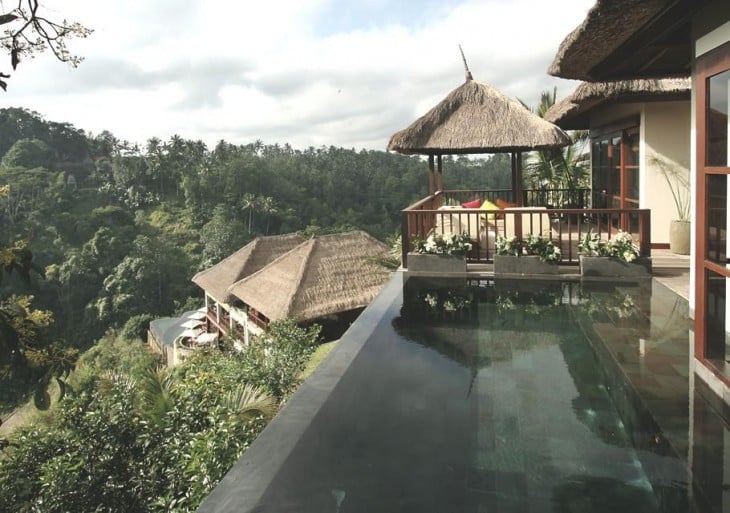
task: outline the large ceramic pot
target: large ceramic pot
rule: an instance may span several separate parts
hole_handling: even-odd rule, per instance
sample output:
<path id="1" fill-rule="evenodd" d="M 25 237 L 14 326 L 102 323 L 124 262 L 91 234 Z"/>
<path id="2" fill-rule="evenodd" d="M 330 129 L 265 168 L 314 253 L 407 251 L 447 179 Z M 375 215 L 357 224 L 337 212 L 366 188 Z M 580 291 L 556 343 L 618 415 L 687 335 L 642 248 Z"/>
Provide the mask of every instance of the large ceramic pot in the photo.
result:
<path id="1" fill-rule="evenodd" d="M 435 274 L 452 273 L 466 273 L 466 260 L 464 256 L 459 256 L 435 254 L 431 254 L 409 253 L 407 259 L 407 270 L 410 272 L 419 272 Z"/>
<path id="2" fill-rule="evenodd" d="M 494 272 L 495 276 L 509 274 L 530 275 L 559 274 L 559 265 L 554 262 L 547 262 L 540 259 L 540 257 L 532 255 L 528 256 L 498 255 L 494 255 Z"/>
<path id="3" fill-rule="evenodd" d="M 674 254 L 689 255 L 690 253 L 690 241 L 691 225 L 690 221 L 672 220 L 670 226 L 669 238 L 670 242 L 670 249 Z"/>

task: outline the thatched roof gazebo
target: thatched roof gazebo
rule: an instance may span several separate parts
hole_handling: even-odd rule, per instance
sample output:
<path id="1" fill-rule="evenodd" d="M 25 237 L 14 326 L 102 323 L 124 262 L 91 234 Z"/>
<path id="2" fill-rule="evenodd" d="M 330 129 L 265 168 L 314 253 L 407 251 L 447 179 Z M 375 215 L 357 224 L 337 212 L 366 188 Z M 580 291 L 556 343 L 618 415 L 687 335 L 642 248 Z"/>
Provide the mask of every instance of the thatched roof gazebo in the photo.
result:
<path id="1" fill-rule="evenodd" d="M 369 304 L 389 278 L 390 272 L 372 259 L 387 255 L 389 247 L 361 230 L 345 233 L 320 236 L 305 241 L 256 272 L 230 286 L 228 292 L 272 321 L 291 317 L 303 322 L 360 308 Z"/>
<path id="2" fill-rule="evenodd" d="M 255 273 L 283 254 L 289 251 L 307 239 L 295 233 L 282 235 L 259 237 L 223 260 L 209 268 L 198 273 L 191 280 L 202 288 L 208 295 L 220 302 L 229 303 L 231 296 L 228 290 L 230 286 L 245 277 Z"/>
<path id="3" fill-rule="evenodd" d="M 466 73 L 466 82 L 455 89 L 433 108 L 406 128 L 394 134 L 390 139 L 387 149 L 405 154 L 423 154 L 429 156 L 429 194 L 443 189 L 442 155 L 455 154 L 512 153 L 512 182 L 515 199 L 521 204 L 522 196 L 521 192 L 522 184 L 519 154 L 524 151 L 546 149 L 567 146 L 570 142 L 569 137 L 559 128 L 534 114 L 516 99 L 505 95 L 488 85 L 474 81 L 465 63 Z M 437 170 L 434 169 L 434 156 L 437 160 Z"/>
<path id="4" fill-rule="evenodd" d="M 589 114 L 596 108 L 607 104 L 631 102 L 690 100 L 691 85 L 689 77 L 683 78 L 653 79 L 643 79 L 594 83 L 586 82 L 580 84 L 572 94 L 555 104 L 545 113 L 544 118 L 566 130 L 583 129 L 589 128 Z"/>

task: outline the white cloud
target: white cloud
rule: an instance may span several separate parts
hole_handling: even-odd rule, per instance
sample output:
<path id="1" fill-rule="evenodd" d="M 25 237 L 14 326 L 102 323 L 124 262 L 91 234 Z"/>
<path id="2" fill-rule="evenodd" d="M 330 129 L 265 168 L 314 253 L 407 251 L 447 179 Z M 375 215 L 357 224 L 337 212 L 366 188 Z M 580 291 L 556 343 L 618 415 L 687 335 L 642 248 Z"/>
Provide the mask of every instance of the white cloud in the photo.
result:
<path id="1" fill-rule="evenodd" d="M 559 95 L 569 94 L 573 84 L 552 79 L 545 72 L 562 38 L 583 19 L 593 0 L 565 0 L 557 4 L 540 0 L 496 0 L 439 2 L 424 0 L 425 10 L 416 9 L 418 2 L 404 2 L 394 9 L 376 2 L 351 4 L 335 0 L 279 0 L 275 2 L 208 0 L 198 2 L 174 0 L 112 2 L 47 0 L 46 4 L 62 18 L 77 20 L 96 30 L 87 40 L 70 42 L 71 49 L 87 58 L 77 70 L 69 70 L 46 55 L 20 65 L 5 94 L 5 105 L 28 107 L 55 121 L 68 121 L 90 132 L 108 129 L 121 138 L 142 143 L 152 135 L 165 139 L 175 133 L 187 138 L 199 138 L 211 145 L 222 138 L 236 144 L 258 139 L 301 147 L 327 145 L 383 149 L 390 135 L 406 126 L 463 82 L 463 69 L 457 45 L 462 44 L 474 77 L 529 103 L 536 101 L 541 91 L 560 82 Z"/>

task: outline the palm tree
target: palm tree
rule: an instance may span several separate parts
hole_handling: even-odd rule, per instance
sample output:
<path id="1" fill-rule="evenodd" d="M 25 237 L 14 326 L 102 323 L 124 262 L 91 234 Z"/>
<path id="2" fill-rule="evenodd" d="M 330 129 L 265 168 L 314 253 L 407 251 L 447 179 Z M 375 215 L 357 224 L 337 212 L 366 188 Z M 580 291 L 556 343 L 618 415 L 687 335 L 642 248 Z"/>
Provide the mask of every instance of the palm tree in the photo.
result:
<path id="1" fill-rule="evenodd" d="M 139 409 L 146 419 L 154 423 L 161 423 L 168 412 L 174 409 L 179 396 L 175 381 L 174 375 L 168 370 L 160 368 L 150 368 L 138 382 L 139 392 Z M 241 384 L 223 398 L 221 404 L 229 410 L 230 415 L 236 416 L 241 422 L 248 422 L 259 415 L 268 421 L 276 414 L 277 404 L 274 398 L 262 389 L 250 384 Z"/>
<path id="2" fill-rule="evenodd" d="M 244 193 L 242 200 L 242 207 L 244 211 L 248 209 L 249 210 L 248 227 L 248 232 L 250 236 L 252 234 L 253 214 L 254 209 L 258 206 L 259 200 L 254 194 L 250 193 Z"/>
<path id="3" fill-rule="evenodd" d="M 278 212 L 275 201 L 273 197 L 266 196 L 259 199 L 259 205 L 261 210 L 267 217 L 265 234 L 268 235 L 271 217 L 271 215 Z"/>
<path id="4" fill-rule="evenodd" d="M 277 404 L 274 398 L 260 388 L 250 384 L 242 384 L 228 394 L 223 401 L 223 405 L 234 415 L 238 416 L 241 420 L 246 421 L 251 419 L 257 416 L 261 416 L 267 420 L 273 418 L 277 411 Z"/>
<path id="5" fill-rule="evenodd" d="M 586 142 L 588 138 L 588 132 L 583 130 L 570 132 L 571 144 L 564 149 L 554 149 L 532 152 L 528 157 L 525 169 L 525 177 L 538 187 L 557 189 L 565 189 L 574 190 L 586 185 L 588 170 L 588 154 L 585 150 Z M 557 87 L 552 91 L 542 91 L 539 104 L 534 112 L 542 118 L 551 106 L 555 105 L 556 100 Z"/>

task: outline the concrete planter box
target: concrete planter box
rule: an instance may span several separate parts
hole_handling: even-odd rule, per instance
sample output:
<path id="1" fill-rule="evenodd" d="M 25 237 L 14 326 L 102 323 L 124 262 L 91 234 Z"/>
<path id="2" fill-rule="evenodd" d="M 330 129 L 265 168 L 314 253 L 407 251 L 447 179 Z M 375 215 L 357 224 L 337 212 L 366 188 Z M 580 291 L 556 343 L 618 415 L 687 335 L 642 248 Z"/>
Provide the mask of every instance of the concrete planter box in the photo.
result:
<path id="1" fill-rule="evenodd" d="M 494 255 L 494 275 L 508 274 L 531 275 L 554 275 L 559 273 L 559 265 L 554 262 L 549 262 L 543 261 L 537 256 L 532 255 L 528 256 Z"/>
<path id="2" fill-rule="evenodd" d="M 585 277 L 640 278 L 647 278 L 651 276 L 651 259 L 647 258 L 640 258 L 633 262 L 629 263 L 623 261 L 615 257 L 587 256 L 580 255 L 580 264 L 581 276 Z"/>
<path id="3" fill-rule="evenodd" d="M 466 273 L 466 260 L 464 256 L 443 255 L 431 254 L 409 253 L 407 261 L 407 270 L 410 272 L 420 272 L 436 274 L 451 273 Z"/>

